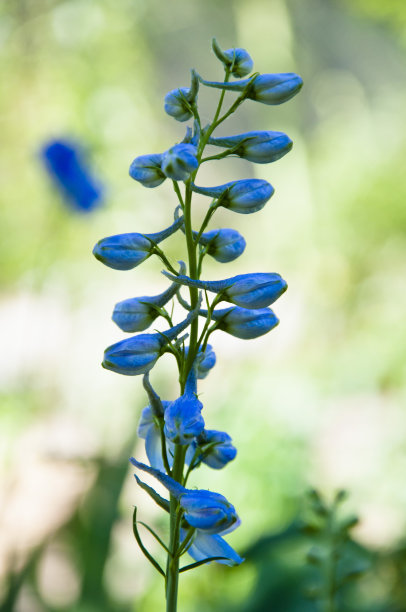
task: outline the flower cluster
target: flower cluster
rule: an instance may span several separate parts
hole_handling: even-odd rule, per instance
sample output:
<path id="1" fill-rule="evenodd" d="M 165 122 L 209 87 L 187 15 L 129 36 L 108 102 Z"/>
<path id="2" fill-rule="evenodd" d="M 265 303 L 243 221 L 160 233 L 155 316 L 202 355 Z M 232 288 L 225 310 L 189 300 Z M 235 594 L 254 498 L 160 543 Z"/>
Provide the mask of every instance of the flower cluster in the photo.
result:
<path id="1" fill-rule="evenodd" d="M 241 80 L 252 72 L 253 62 L 246 50 L 237 48 L 223 51 L 214 39 L 213 50 L 225 69 L 224 82 L 206 81 L 193 70 L 190 87 L 179 87 L 166 95 L 164 107 L 167 114 L 181 123 L 193 119 L 182 141 L 163 152 L 137 156 L 130 166 L 130 176 L 147 188 L 159 187 L 167 178 L 171 181 L 176 197 L 173 223 L 164 230 L 152 234 L 126 233 L 107 237 L 98 242 L 93 251 L 96 259 L 115 270 L 131 270 L 153 255 L 159 257 L 166 269 L 162 272 L 171 284 L 159 295 L 128 298 L 114 307 L 113 321 L 126 333 L 143 332 L 160 317 L 165 319 L 169 327 L 165 331 L 136 334 L 105 349 L 103 368 L 129 376 L 143 375 L 143 383 L 149 402 L 142 412 L 138 433 L 144 440 L 149 466 L 132 458 L 137 482 L 170 517 L 170 542 L 165 548 L 168 554 L 166 573 L 142 544 L 135 519 L 134 533 L 144 553 L 166 579 L 167 610 L 175 610 L 178 572 L 213 560 L 230 566 L 243 561 L 222 537 L 241 523 L 234 507 L 223 495 L 203 489 L 191 490 L 186 485 L 190 473 L 203 464 L 213 469 L 221 469 L 235 458 L 237 452 L 228 433 L 206 428 L 203 405 L 198 396 L 197 382 L 208 375 L 217 360 L 208 339 L 217 329 L 244 340 L 257 338 L 275 328 L 280 321 L 269 307 L 288 289 L 285 280 L 276 272 L 258 272 L 241 274 L 220 280 L 203 280 L 201 276 L 204 258 L 207 254 L 220 263 L 230 262 L 241 256 L 246 246 L 243 236 L 235 229 L 225 228 L 205 230 L 219 206 L 239 214 L 251 214 L 261 210 L 275 192 L 273 186 L 264 179 L 241 179 L 214 186 L 196 185 L 196 176 L 203 163 L 233 155 L 260 164 L 271 163 L 281 158 L 292 149 L 292 141 L 285 133 L 270 131 L 255 131 L 224 137 L 213 137 L 214 130 L 247 99 L 271 105 L 285 103 L 301 89 L 302 81 L 297 74 L 255 74 Z M 172 400 L 161 400 L 150 382 L 150 373 L 164 352 L 173 355 L 179 369 L 180 395 Z M 198 106 L 198 93 L 201 84 L 221 91 L 214 119 L 208 126 L 202 127 Z M 177 271 L 159 244 L 179 230 L 185 237 L 188 259 Z M 201 227 L 194 228 L 191 203 L 194 193 L 211 198 Z M 162 497 L 139 477 L 140 470 L 152 476 L 169 491 L 169 500 Z M 184 320 L 175 324 L 166 305 L 175 298 L 186 311 Z M 225 89 L 239 94 L 230 108 L 221 115 Z M 196 562 L 179 570 L 179 559 L 187 551 Z M 204 157 L 206 146 L 220 147 L 222 152 Z M 217 308 L 219 302 L 229 302 L 229 307 Z M 202 308 L 202 292 L 206 297 L 206 308 Z"/>

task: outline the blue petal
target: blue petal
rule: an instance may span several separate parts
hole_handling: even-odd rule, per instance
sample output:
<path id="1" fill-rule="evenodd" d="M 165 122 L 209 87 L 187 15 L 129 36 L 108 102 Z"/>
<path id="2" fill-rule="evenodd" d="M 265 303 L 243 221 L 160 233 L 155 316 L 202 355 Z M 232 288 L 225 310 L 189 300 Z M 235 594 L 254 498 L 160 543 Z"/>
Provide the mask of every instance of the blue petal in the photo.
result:
<path id="1" fill-rule="evenodd" d="M 224 559 L 215 561 L 215 562 L 231 566 L 240 564 L 244 561 L 230 545 L 219 535 L 209 535 L 199 530 L 196 530 L 195 537 L 191 546 L 188 550 L 189 555 L 195 560 L 199 561 L 209 557 L 227 557 Z M 182 529 L 182 536 L 183 538 L 185 533 Z"/>

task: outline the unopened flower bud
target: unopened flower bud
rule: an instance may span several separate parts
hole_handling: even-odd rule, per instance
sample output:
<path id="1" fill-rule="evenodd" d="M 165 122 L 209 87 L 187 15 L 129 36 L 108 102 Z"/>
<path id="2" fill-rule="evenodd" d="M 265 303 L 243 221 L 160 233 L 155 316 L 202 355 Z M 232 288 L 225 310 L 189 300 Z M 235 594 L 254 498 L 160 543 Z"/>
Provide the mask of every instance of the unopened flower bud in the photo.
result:
<path id="1" fill-rule="evenodd" d="M 105 350 L 102 365 L 104 368 L 120 374 L 133 376 L 143 374 L 152 369 L 162 353 L 166 345 L 177 338 L 180 333 L 197 317 L 201 303 L 200 299 L 198 304 L 194 310 L 190 312 L 184 321 L 173 327 L 163 332 L 151 334 L 141 334 L 121 341 L 110 346 Z"/>
<path id="2" fill-rule="evenodd" d="M 217 261 L 221 263 L 227 263 L 233 261 L 241 255 L 244 251 L 246 246 L 246 242 L 243 236 L 236 230 L 224 228 L 225 229 L 212 230 L 202 234 L 199 240 L 199 244 L 207 247 L 206 252 L 210 255 Z"/>
<path id="3" fill-rule="evenodd" d="M 192 69 L 191 88 L 178 88 L 171 91 L 165 96 L 164 104 L 164 108 L 167 114 L 182 122 L 186 121 L 193 116 L 192 105 L 196 100 L 199 87 L 199 80 L 197 74 Z"/>
<path id="4" fill-rule="evenodd" d="M 129 270 L 134 268 L 143 262 L 152 254 L 154 247 L 154 242 L 156 245 L 177 231 L 183 223 L 183 217 L 179 217 L 171 226 L 160 232 L 150 234 L 130 233 L 115 235 L 99 240 L 93 249 L 93 253 L 96 258 L 107 266 L 119 270 Z"/>
<path id="5" fill-rule="evenodd" d="M 224 64 L 225 68 L 231 69 L 231 74 L 236 77 L 242 77 L 247 75 L 253 70 L 253 60 L 245 49 L 239 48 L 232 48 L 225 51 L 222 51 L 215 38 L 212 41 L 212 47 L 215 54 L 220 61 Z"/>
<path id="6" fill-rule="evenodd" d="M 253 339 L 261 336 L 267 333 L 279 324 L 279 320 L 271 309 L 267 308 L 252 309 L 237 307 L 233 307 L 225 309 L 219 309 L 212 311 L 211 319 L 218 322 L 217 328 L 222 330 L 240 339 Z M 208 311 L 199 311 L 204 315 Z"/>
<path id="7" fill-rule="evenodd" d="M 261 210 L 274 193 L 274 189 L 271 184 L 264 180 L 260 179 L 244 179 L 227 183 L 219 186 L 211 187 L 200 187 L 192 184 L 192 189 L 197 193 L 209 196 L 218 200 L 217 205 L 241 214 L 250 214 Z"/>
<path id="8" fill-rule="evenodd" d="M 233 303 L 243 308 L 254 309 L 259 309 L 267 307 L 278 299 L 287 290 L 287 284 L 279 274 L 275 273 L 263 273 L 243 274 L 219 281 L 213 281 L 195 280 L 183 275 L 174 276 L 164 270 L 162 273 L 173 281 L 186 286 L 199 288 L 216 293 L 221 294 L 223 300 Z"/>
<path id="9" fill-rule="evenodd" d="M 275 74 L 260 74 L 251 78 L 233 82 L 214 82 L 206 81 L 200 78 L 200 82 L 207 86 L 230 91 L 243 92 L 245 98 L 254 100 L 269 105 L 277 105 L 286 102 L 299 92 L 303 84 L 301 77 L 294 73 L 279 73 Z"/>
<path id="10" fill-rule="evenodd" d="M 144 186 L 150 188 L 156 187 L 166 180 L 166 176 L 161 169 L 162 158 L 162 154 L 152 154 L 148 155 L 143 155 L 135 158 L 131 164 L 129 171 L 130 176 Z"/>
<path id="11" fill-rule="evenodd" d="M 260 163 L 260 164 L 273 162 L 279 159 L 288 153 L 291 149 L 293 144 L 290 138 L 285 134 L 281 132 L 269 131 L 255 131 L 233 136 L 216 138 L 211 137 L 207 143 L 217 146 L 230 148 L 231 153 L 255 163 Z"/>
<path id="12" fill-rule="evenodd" d="M 197 150 L 195 146 L 191 144 L 184 144 L 183 143 L 175 145 L 163 154 L 161 166 L 162 172 L 168 177 L 176 181 L 186 181 L 190 176 L 190 174 L 198 168 L 197 154 Z"/>
<path id="13" fill-rule="evenodd" d="M 176 293 L 179 287 L 177 283 L 173 283 L 167 290 L 160 294 L 155 296 L 145 296 L 126 299 L 116 304 L 112 316 L 113 321 L 125 332 L 134 332 L 143 331 L 148 328 L 159 315 L 159 309 L 163 307 Z M 181 267 L 181 273 L 185 271 L 184 263 Z"/>

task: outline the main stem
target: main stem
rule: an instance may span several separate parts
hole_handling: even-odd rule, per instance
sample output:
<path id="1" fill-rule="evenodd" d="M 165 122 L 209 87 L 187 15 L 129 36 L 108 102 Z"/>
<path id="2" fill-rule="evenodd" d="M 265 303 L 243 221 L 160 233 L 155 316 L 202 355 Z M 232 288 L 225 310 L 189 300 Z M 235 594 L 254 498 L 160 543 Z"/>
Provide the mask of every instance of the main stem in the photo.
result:
<path id="1" fill-rule="evenodd" d="M 179 572 L 179 558 L 177 554 L 179 547 L 180 533 L 178 515 L 178 500 L 171 495 L 170 500 L 170 537 L 166 576 L 166 612 L 177 612 L 177 603 Z M 189 179 L 186 184 L 184 207 L 184 220 L 188 257 L 189 273 L 191 278 L 197 278 L 197 269 L 196 246 L 193 239 L 191 216 L 191 209 L 192 191 Z M 184 392 L 187 377 L 192 365 L 197 351 L 198 329 L 198 319 L 196 318 L 191 325 L 188 357 L 183 371 L 180 378 L 181 388 L 181 393 Z M 175 449 L 172 476 L 175 481 L 182 483 L 183 475 L 186 447 L 181 445 L 175 445 Z M 195 308 L 198 300 L 198 288 L 190 287 L 190 297 L 191 309 Z"/>
<path id="2" fill-rule="evenodd" d="M 170 534 L 169 551 L 166 570 L 166 612 L 176 612 L 177 606 L 179 571 L 179 560 L 178 553 L 180 542 L 180 526 L 178 514 L 178 500 L 170 495 Z M 183 204 L 184 224 L 188 258 L 188 270 L 190 278 L 199 279 L 199 273 L 196 254 L 197 244 L 194 240 L 193 234 L 191 213 L 192 193 L 191 184 L 196 175 L 197 171 L 185 183 L 185 196 Z M 181 393 L 184 393 L 187 377 L 191 369 L 198 350 L 198 317 L 196 317 L 191 325 L 188 356 L 183 370 L 180 374 Z M 187 446 L 175 445 L 174 458 L 172 472 L 172 478 L 178 482 L 182 483 L 186 450 Z M 218 120 L 224 98 L 225 91 L 222 91 L 213 122 L 200 142 L 198 150 L 198 160 L 200 161 L 205 147 L 211 134 L 217 125 L 224 119 Z M 198 288 L 189 286 L 191 310 L 196 307 L 198 300 Z M 224 80 L 228 81 L 230 72 L 228 68 Z"/>

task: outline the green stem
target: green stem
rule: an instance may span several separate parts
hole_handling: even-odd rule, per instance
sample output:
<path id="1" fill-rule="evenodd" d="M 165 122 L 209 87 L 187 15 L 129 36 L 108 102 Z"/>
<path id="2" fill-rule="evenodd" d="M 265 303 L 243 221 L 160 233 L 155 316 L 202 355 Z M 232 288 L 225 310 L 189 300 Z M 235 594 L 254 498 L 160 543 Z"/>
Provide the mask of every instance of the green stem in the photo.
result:
<path id="1" fill-rule="evenodd" d="M 172 495 L 170 495 L 170 531 L 169 552 L 167 560 L 166 575 L 166 612 L 176 612 L 177 608 L 178 585 L 179 575 L 179 558 L 178 554 L 179 544 L 180 528 L 179 530 L 180 522 L 178 516 L 178 500 Z M 172 471 L 172 477 L 178 482 L 182 482 L 185 457 L 187 446 L 176 445 L 175 449 L 173 466 Z"/>

